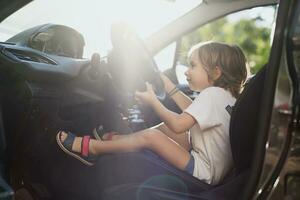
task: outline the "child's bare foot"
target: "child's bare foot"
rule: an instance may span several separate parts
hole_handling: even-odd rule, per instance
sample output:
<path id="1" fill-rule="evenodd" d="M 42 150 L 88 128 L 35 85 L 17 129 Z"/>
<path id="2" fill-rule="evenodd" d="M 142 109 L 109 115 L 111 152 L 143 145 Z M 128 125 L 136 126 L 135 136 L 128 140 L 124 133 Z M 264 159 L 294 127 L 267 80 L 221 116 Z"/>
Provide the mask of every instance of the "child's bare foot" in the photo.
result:
<path id="1" fill-rule="evenodd" d="M 112 140 L 117 139 L 122 136 L 118 133 L 116 132 L 109 132 L 104 134 L 103 133 L 102 140 Z"/>
<path id="2" fill-rule="evenodd" d="M 99 127 L 94 129 L 93 128 L 93 132 L 94 138 L 97 140 L 101 140 L 99 141 L 103 140 L 105 141 L 112 140 L 116 139 L 120 137 L 120 134 L 117 132 L 107 132 L 105 133 L 102 126 Z"/>

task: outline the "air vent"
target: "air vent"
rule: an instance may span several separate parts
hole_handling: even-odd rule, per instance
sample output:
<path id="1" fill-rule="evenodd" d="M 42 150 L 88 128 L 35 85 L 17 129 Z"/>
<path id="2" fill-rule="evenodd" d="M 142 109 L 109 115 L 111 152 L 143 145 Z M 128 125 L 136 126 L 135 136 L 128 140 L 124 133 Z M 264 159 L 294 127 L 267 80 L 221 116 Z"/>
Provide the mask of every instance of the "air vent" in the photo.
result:
<path id="1" fill-rule="evenodd" d="M 16 49 L 10 49 L 6 48 L 6 52 L 7 51 L 11 53 L 16 57 L 21 60 L 26 61 L 33 62 L 44 63 L 53 65 L 57 65 L 58 64 L 54 61 L 50 59 L 45 57 L 32 52 L 25 51 Z"/>

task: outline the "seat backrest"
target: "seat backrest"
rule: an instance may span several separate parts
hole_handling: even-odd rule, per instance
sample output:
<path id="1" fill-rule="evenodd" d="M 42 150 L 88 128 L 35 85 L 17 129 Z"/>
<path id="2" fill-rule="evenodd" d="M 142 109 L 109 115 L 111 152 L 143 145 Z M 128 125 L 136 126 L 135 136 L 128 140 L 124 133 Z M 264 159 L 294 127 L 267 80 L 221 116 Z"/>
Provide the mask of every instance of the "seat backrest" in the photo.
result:
<path id="1" fill-rule="evenodd" d="M 233 158 L 235 167 L 235 172 L 238 173 L 250 167 L 253 156 L 257 134 L 257 128 L 259 111 L 263 94 L 263 88 L 267 66 L 264 66 L 246 85 L 243 91 L 237 100 L 235 105 L 232 111 L 230 125 L 230 139 L 232 151 Z"/>

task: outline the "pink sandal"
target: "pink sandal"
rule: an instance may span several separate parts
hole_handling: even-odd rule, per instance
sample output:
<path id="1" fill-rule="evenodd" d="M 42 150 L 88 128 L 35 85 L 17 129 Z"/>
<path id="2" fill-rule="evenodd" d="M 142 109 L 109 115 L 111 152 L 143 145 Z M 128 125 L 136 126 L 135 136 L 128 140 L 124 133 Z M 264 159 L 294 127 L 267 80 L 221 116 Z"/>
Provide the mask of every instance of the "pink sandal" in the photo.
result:
<path id="1" fill-rule="evenodd" d="M 96 161 L 97 157 L 89 154 L 89 148 L 90 136 L 86 136 L 82 137 L 81 148 L 81 152 L 79 153 L 73 151 L 72 148 L 74 141 L 76 136 L 73 134 L 69 132 L 68 134 L 67 132 L 67 137 L 64 141 L 63 143 L 61 140 L 61 131 L 57 134 L 56 139 L 58 144 L 61 149 L 67 154 L 75 158 L 85 164 L 89 166 L 92 166 L 94 161 Z"/>

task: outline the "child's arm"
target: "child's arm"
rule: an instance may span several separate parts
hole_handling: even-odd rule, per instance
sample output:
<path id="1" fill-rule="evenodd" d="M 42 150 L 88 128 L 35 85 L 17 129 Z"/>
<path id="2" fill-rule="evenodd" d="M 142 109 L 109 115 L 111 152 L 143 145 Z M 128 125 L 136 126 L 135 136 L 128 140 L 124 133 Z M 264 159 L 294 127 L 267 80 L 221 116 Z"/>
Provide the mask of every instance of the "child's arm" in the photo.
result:
<path id="1" fill-rule="evenodd" d="M 152 106 L 153 108 L 162 120 L 173 132 L 177 133 L 181 133 L 186 131 L 190 129 L 196 122 L 194 118 L 190 115 L 186 113 L 178 114 L 169 110 L 157 99 L 155 94 L 150 84 L 147 84 L 147 91 L 145 92 L 136 92 L 136 100 L 144 102 Z"/>
<path id="2" fill-rule="evenodd" d="M 190 129 L 196 122 L 194 118 L 190 115 L 184 112 L 180 114 L 178 114 L 167 109 L 159 100 L 155 99 L 151 104 L 151 105 L 164 123 L 174 132 L 177 133 L 182 133 Z"/>
<path id="3" fill-rule="evenodd" d="M 179 90 L 177 91 L 179 92 L 174 93 L 171 97 L 175 102 L 177 105 L 182 111 L 186 109 L 192 102 L 192 101 L 189 97 Z M 176 86 L 169 78 L 162 73 L 161 72 L 161 77 L 164 83 L 165 89 L 165 91 L 169 93 L 169 92 L 173 90 Z"/>

